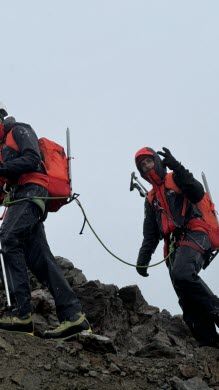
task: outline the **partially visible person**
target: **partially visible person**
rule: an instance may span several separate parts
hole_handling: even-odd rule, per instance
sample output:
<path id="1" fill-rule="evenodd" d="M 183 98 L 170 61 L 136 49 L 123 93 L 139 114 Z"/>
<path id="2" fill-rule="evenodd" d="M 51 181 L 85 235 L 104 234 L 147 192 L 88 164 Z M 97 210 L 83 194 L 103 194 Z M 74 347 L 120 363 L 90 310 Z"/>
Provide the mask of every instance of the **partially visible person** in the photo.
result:
<path id="1" fill-rule="evenodd" d="M 55 338 L 66 337 L 85 330 L 92 331 L 76 295 L 69 285 L 50 250 L 46 237 L 43 222 L 45 218 L 47 205 L 45 200 L 30 199 L 34 197 L 48 197 L 45 178 L 46 173 L 42 164 L 37 135 L 29 124 L 15 122 L 15 117 L 7 117 L 7 108 L 0 102 L 0 147 L 1 151 L 0 176 L 7 181 L 7 187 L 11 189 L 8 197 L 13 200 L 27 199 L 9 206 L 0 230 L 0 237 L 12 305 L 8 313 L 0 319 L 0 328 L 11 331 L 32 332 L 33 326 L 31 296 L 27 271 L 27 266 L 40 282 L 49 289 L 55 301 L 57 316 L 61 324 L 55 329 L 45 332 L 45 338 Z"/>

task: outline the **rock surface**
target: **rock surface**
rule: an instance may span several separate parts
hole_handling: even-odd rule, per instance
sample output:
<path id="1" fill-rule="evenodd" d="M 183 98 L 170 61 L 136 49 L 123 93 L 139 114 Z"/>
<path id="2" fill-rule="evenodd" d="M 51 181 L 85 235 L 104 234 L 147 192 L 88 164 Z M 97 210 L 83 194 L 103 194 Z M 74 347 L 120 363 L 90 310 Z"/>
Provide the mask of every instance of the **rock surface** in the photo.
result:
<path id="1" fill-rule="evenodd" d="M 181 316 L 172 316 L 165 310 L 161 311 L 156 307 L 151 306 L 146 302 L 137 286 L 128 286 L 120 289 L 113 285 L 105 285 L 98 281 L 88 281 L 81 271 L 74 267 L 70 261 L 57 256 L 57 260 L 70 284 L 74 289 L 79 297 L 95 334 L 101 337 L 79 337 L 68 342 L 44 340 L 42 338 L 0 331 L 0 351 L 1 355 L 0 374 L 0 390 L 12 389 L 37 390 L 116 390 L 120 389 L 137 390 L 219 390 L 219 350 L 214 348 L 206 347 L 199 348 L 183 321 Z M 44 330 L 58 325 L 53 300 L 47 289 L 42 286 L 30 274 L 34 312 L 35 328 L 35 334 L 41 336 Z M 0 298 L 5 301 L 2 285 L 0 286 Z"/>

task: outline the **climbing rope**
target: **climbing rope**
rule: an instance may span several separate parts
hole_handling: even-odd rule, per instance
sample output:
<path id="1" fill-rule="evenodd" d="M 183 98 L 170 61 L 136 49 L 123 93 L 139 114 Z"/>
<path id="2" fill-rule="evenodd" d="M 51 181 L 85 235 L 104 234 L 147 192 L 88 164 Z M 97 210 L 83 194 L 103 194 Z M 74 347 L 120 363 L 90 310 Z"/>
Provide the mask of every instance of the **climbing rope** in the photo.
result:
<path id="1" fill-rule="evenodd" d="M 4 203 L 4 206 L 7 207 L 14 204 L 19 203 L 23 201 L 30 200 L 34 201 L 35 200 L 54 200 L 65 199 L 69 199 L 69 203 L 74 200 L 76 201 L 82 212 L 84 217 L 84 223 L 82 229 L 82 231 L 86 222 L 93 233 L 97 239 L 107 252 L 113 257 L 119 261 L 129 266 L 137 268 L 145 269 L 154 267 L 159 265 L 168 260 L 170 256 L 174 253 L 175 247 L 175 243 L 171 242 L 169 246 L 169 252 L 167 256 L 162 260 L 154 264 L 149 265 L 145 266 L 138 266 L 134 264 L 128 262 L 115 255 L 112 251 L 109 250 L 97 234 L 90 223 L 84 210 L 79 200 L 78 199 L 79 194 L 73 194 L 73 196 L 71 197 L 48 197 L 50 196 L 44 197 L 33 197 L 29 198 L 27 197 L 11 201 L 7 199 Z"/>
<path id="2" fill-rule="evenodd" d="M 174 253 L 175 249 L 175 243 L 173 242 L 171 242 L 169 248 L 169 252 L 167 256 L 162 260 L 154 264 L 153 264 L 146 266 L 137 266 L 134 264 L 128 262 L 120 258 L 110 251 L 102 241 L 95 231 L 87 218 L 86 214 L 79 200 L 77 199 L 75 199 L 76 202 L 80 208 L 83 214 L 85 220 L 93 233 L 97 239 L 104 248 L 108 253 L 119 261 L 127 265 L 137 268 L 142 268 L 142 269 L 154 267 L 168 260 L 169 257 Z"/>

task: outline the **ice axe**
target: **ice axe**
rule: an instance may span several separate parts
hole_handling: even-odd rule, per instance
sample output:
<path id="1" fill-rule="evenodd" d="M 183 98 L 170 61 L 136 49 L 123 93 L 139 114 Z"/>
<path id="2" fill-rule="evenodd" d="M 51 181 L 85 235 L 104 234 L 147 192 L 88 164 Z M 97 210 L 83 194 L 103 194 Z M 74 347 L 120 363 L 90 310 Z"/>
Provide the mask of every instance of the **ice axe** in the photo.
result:
<path id="1" fill-rule="evenodd" d="M 140 196 L 143 197 L 147 198 L 149 193 L 149 192 L 138 179 L 135 174 L 135 172 L 132 172 L 131 177 L 130 187 L 130 191 L 132 191 L 136 188 L 139 192 Z M 168 219 L 178 228 L 180 228 L 180 227 L 168 214 L 158 203 L 155 199 L 153 202 L 153 204 L 154 206 L 164 214 L 165 214 Z M 134 183 L 134 179 L 136 182 L 138 183 Z"/>
<path id="2" fill-rule="evenodd" d="M 147 197 L 145 196 L 149 193 L 148 192 L 146 189 L 138 179 L 135 174 L 135 172 L 132 172 L 131 177 L 130 187 L 130 191 L 134 191 L 132 190 L 136 189 L 138 190 L 141 197 Z M 134 184 L 134 179 L 137 182 L 135 183 Z"/>

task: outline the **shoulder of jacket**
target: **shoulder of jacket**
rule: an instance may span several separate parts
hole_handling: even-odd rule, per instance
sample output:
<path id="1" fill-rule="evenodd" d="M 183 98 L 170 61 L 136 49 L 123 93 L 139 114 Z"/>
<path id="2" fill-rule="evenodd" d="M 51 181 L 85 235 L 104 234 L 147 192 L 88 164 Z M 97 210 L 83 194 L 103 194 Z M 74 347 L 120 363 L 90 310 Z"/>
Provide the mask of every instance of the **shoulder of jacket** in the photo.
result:
<path id="1" fill-rule="evenodd" d="M 32 130 L 32 128 L 30 126 L 23 123 L 17 123 L 19 122 L 15 123 L 11 130 L 14 132 L 18 132 L 16 131 L 23 132 L 28 132 Z"/>

